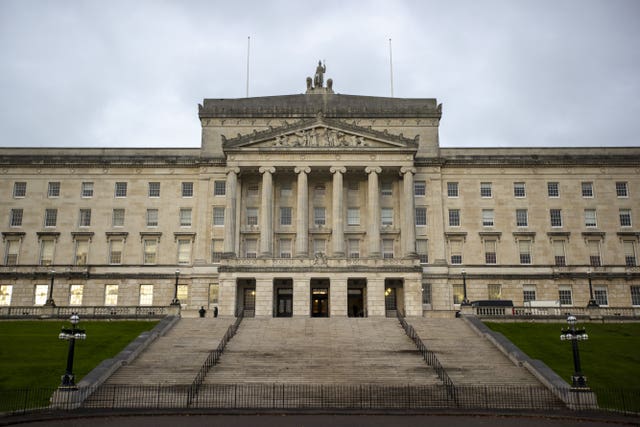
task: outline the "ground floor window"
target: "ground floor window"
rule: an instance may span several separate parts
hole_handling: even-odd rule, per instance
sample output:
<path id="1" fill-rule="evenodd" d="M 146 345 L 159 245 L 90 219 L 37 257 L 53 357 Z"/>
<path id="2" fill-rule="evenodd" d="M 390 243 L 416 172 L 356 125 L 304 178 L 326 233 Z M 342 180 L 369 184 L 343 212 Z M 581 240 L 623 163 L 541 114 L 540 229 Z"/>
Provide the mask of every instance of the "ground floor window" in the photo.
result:
<path id="1" fill-rule="evenodd" d="M 153 285 L 150 285 L 146 284 L 144 285 L 140 285 L 139 294 L 139 305 L 142 306 L 147 306 L 152 305 L 153 301 Z"/>
<path id="2" fill-rule="evenodd" d="M 188 285 L 182 284 L 184 285 L 178 285 L 177 290 L 177 297 L 179 301 L 180 301 L 182 306 L 186 306 L 188 299 Z"/>
<path id="3" fill-rule="evenodd" d="M 47 285 L 36 285 L 35 289 L 35 293 L 34 304 L 37 305 L 44 305 L 47 299 L 49 286 Z"/>
<path id="4" fill-rule="evenodd" d="M 529 301 L 535 301 L 536 299 L 536 289 L 535 285 L 524 285 L 523 288 L 523 300 L 525 303 Z"/>
<path id="5" fill-rule="evenodd" d="M 78 306 L 82 305 L 83 295 L 83 291 L 84 287 L 85 286 L 76 284 L 77 285 L 71 285 L 70 288 L 69 304 L 73 306 Z"/>
<path id="6" fill-rule="evenodd" d="M 561 305 L 571 305 L 573 304 L 572 297 L 572 290 L 570 286 L 560 286 L 559 289 L 559 301 Z"/>
<path id="7" fill-rule="evenodd" d="M 9 306 L 11 303 L 12 294 L 13 286 L 11 285 L 0 285 L 0 306 Z"/>
<path id="8" fill-rule="evenodd" d="M 455 284 L 452 286 L 453 302 L 455 304 L 461 304 L 464 298 L 464 288 L 463 284 Z"/>
<path id="9" fill-rule="evenodd" d="M 489 284 L 488 287 L 488 299 L 491 300 L 500 300 L 501 298 L 501 285 L 499 284 Z"/>
<path id="10" fill-rule="evenodd" d="M 209 303 L 212 304 L 216 304 L 218 303 L 219 295 L 219 284 L 217 283 L 212 283 L 210 284 L 209 285 Z"/>
<path id="11" fill-rule="evenodd" d="M 116 306 L 118 302 L 118 285 L 113 284 L 109 284 L 105 286 L 105 305 L 108 306 Z"/>
<path id="12" fill-rule="evenodd" d="M 632 305 L 636 306 L 640 306 L 640 285 L 634 285 L 630 287 Z"/>
<path id="13" fill-rule="evenodd" d="M 432 299 L 431 290 L 431 284 L 429 283 L 423 283 L 422 286 L 422 304 L 431 304 Z"/>
<path id="14" fill-rule="evenodd" d="M 608 291 L 606 287 L 595 287 L 594 290 L 594 297 L 599 306 L 608 306 Z"/>

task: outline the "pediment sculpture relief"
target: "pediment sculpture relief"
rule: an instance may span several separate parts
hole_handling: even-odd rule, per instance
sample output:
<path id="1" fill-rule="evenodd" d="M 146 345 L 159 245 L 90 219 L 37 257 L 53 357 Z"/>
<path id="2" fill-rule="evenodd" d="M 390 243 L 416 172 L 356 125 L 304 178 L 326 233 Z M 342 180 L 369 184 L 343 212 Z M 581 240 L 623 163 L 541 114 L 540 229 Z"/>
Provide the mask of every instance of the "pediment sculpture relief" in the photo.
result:
<path id="1" fill-rule="evenodd" d="M 332 129 L 319 127 L 317 128 L 297 131 L 291 134 L 287 134 L 276 136 L 270 145 L 277 147 L 366 147 L 371 144 L 363 137 L 358 135 L 350 134 Z"/>

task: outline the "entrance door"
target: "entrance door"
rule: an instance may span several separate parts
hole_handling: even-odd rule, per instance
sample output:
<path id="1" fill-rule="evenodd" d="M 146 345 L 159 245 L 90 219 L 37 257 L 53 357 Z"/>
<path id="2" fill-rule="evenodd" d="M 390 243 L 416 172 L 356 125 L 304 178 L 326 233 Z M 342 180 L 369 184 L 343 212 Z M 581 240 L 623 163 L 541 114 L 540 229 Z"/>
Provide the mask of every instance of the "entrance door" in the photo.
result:
<path id="1" fill-rule="evenodd" d="M 364 308 L 364 302 L 363 289 L 348 289 L 348 317 L 365 317 Z"/>
<path id="2" fill-rule="evenodd" d="M 385 290 L 385 311 L 387 317 L 393 317 L 396 315 L 397 307 L 397 291 L 395 287 L 387 287 Z"/>
<path id="3" fill-rule="evenodd" d="M 312 288 L 311 293 L 311 317 L 329 317 L 329 288 L 317 288 Z"/>
<path id="4" fill-rule="evenodd" d="M 253 317 L 255 310 L 255 289 L 245 288 L 243 298 L 243 308 L 245 316 Z"/>
<path id="5" fill-rule="evenodd" d="M 292 317 L 292 307 L 293 293 L 292 289 L 283 288 L 277 290 L 276 307 L 276 317 Z"/>

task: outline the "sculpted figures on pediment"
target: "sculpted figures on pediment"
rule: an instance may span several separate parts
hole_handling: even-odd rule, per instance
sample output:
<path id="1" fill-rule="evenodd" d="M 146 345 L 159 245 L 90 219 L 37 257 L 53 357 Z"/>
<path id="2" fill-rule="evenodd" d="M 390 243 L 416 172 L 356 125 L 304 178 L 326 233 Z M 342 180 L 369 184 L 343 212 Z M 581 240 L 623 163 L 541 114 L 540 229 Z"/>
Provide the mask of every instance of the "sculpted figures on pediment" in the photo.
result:
<path id="1" fill-rule="evenodd" d="M 313 129 L 296 131 L 295 133 L 276 136 L 272 145 L 278 147 L 363 147 L 370 145 L 362 136 L 351 134 L 347 134 L 343 132 L 332 129 L 324 128 L 317 128 Z"/>

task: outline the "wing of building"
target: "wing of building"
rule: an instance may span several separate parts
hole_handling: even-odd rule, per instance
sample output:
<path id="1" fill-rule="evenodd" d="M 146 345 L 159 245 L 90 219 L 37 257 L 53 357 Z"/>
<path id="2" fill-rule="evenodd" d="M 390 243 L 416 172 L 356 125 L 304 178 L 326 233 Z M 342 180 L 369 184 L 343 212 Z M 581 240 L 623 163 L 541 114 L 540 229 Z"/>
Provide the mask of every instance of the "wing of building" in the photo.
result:
<path id="1" fill-rule="evenodd" d="M 568 306 L 586 306 L 591 297 L 587 280 L 593 280 L 592 296 L 601 306 L 628 307 L 640 304 L 640 273 L 637 266 L 640 231 L 640 148 L 440 148 L 437 133 L 443 110 L 435 99 L 404 99 L 334 94 L 330 85 L 313 87 L 309 81 L 306 94 L 238 99 L 205 99 L 199 110 L 203 138 L 200 149 L 126 149 L 0 148 L 0 228 L 3 243 L 0 273 L 0 306 L 39 306 L 51 299 L 59 306 L 126 306 L 167 305 L 177 298 L 185 311 L 217 307 L 221 315 L 294 316 L 386 316 L 399 309 L 411 316 L 449 314 L 458 308 L 466 290 L 469 300 L 508 299 L 521 306 L 525 301 L 542 300 Z"/>

